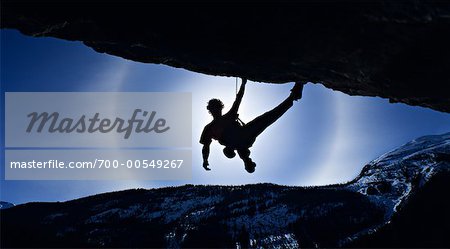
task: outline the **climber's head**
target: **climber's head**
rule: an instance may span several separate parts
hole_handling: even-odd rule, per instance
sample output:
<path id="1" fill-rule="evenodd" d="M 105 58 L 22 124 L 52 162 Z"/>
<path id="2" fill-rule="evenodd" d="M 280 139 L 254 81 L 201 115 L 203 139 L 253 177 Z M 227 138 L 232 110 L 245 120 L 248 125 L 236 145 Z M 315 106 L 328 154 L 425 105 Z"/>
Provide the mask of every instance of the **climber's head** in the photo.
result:
<path id="1" fill-rule="evenodd" d="M 224 106 L 224 105 L 221 100 L 217 99 L 212 99 L 208 101 L 207 109 L 209 112 L 213 117 L 217 117 L 222 115 L 222 110 Z"/>

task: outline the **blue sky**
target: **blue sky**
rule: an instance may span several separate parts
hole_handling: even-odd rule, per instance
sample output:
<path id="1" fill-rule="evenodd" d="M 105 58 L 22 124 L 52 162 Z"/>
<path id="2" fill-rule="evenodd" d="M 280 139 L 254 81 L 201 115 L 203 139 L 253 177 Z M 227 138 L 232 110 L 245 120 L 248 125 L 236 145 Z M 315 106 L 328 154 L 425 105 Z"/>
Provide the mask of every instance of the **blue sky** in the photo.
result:
<path id="1" fill-rule="evenodd" d="M 50 38 L 31 38 L 11 30 L 1 30 L 1 87 L 3 104 L 5 91 L 50 92 L 87 91 L 192 92 L 193 122 L 192 138 L 193 180 L 184 181 L 4 181 L 4 162 L 1 163 L 0 199 L 16 203 L 35 201 L 61 201 L 104 192 L 132 188 L 147 188 L 187 184 L 241 184 L 267 182 L 288 185 L 318 185 L 345 182 L 355 177 L 364 165 L 378 156 L 419 136 L 444 133 L 450 131 L 450 115 L 424 108 L 390 103 L 385 99 L 369 97 L 354 97 L 326 88 L 319 84 L 310 83 L 305 86 L 303 98 L 292 107 L 286 114 L 259 137 L 252 149 L 252 157 L 257 164 L 256 172 L 248 175 L 239 159 L 227 159 L 222 154 L 222 148 L 216 143 L 212 145 L 210 161 L 212 171 L 207 172 L 202 169 L 201 146 L 198 141 L 202 129 L 211 119 L 205 108 L 207 100 L 214 97 L 222 99 L 226 109 L 230 107 L 235 95 L 235 78 L 210 76 L 161 65 L 139 63 L 96 52 L 79 42 L 72 42 Z M 240 118 L 246 122 L 274 107 L 288 95 L 293 83 L 283 84 L 262 84 L 249 82 L 240 111 Z M 4 111 L 2 106 L 2 157 L 4 159 Z"/>

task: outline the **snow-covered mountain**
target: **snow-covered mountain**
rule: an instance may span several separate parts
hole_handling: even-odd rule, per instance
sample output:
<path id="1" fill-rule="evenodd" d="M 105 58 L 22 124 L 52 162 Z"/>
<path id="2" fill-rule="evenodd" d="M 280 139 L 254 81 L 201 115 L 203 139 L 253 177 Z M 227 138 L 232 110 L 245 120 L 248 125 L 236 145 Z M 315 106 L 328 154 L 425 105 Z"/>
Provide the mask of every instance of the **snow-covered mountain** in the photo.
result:
<path id="1" fill-rule="evenodd" d="M 419 198 L 421 202 L 431 202 L 435 195 L 423 194 L 425 190 L 443 197 L 449 192 L 447 187 L 429 188 L 438 176 L 444 179 L 444 184 L 450 180 L 450 133 L 442 135 L 421 137 L 383 155 L 366 165 L 356 179 L 346 184 L 310 188 L 281 186 L 270 184 L 262 184 L 239 186 L 187 186 L 145 190 L 130 190 L 97 195 L 62 203 L 29 203 L 1 211 L 2 235 L 2 247 L 68 247 L 221 247 L 284 248 L 353 246 L 358 240 L 376 237 L 379 232 L 387 233 L 384 227 L 391 226 L 397 229 L 410 229 L 395 219 L 406 210 L 414 216 L 421 215 L 408 205 L 410 199 Z M 429 228 L 447 231 L 448 226 Z M 443 241 L 439 246 L 444 247 L 450 246 Z M 427 219 L 434 219 L 432 213 Z"/>
<path id="2" fill-rule="evenodd" d="M 426 136 L 416 139 L 396 149 L 381 156 L 364 167 L 359 176 L 346 187 L 352 190 L 357 191 L 370 197 L 372 201 L 378 202 L 382 205 L 386 206 L 389 212 L 387 218 L 394 212 L 397 211 L 401 203 L 407 198 L 414 187 L 419 187 L 425 184 L 437 173 L 443 171 L 449 171 L 450 137 L 450 132 L 442 135 Z"/>
<path id="3" fill-rule="evenodd" d="M 385 208 L 385 222 L 388 224 L 393 214 L 394 215 L 413 193 L 412 191 L 423 186 L 439 172 L 450 172 L 450 133 L 439 135 L 424 136 L 413 140 L 400 147 L 382 155 L 365 166 L 359 176 L 347 185 L 346 188 L 364 194 L 373 202 Z M 374 232 L 379 227 L 385 224 L 381 224 L 371 230 L 361 232 Z"/>
<path id="4" fill-rule="evenodd" d="M 14 204 L 8 202 L 2 201 L 0 201 L 0 209 L 5 209 L 10 208 L 14 206 Z"/>

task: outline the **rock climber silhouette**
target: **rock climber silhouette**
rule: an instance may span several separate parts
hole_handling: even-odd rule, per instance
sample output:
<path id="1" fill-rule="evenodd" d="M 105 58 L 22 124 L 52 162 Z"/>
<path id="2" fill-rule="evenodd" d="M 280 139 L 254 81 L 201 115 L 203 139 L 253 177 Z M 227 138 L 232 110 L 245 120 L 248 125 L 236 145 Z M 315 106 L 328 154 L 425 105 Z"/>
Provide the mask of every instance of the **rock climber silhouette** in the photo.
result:
<path id="1" fill-rule="evenodd" d="M 242 83 L 233 105 L 227 113 L 222 116 L 223 103 L 218 99 L 210 99 L 206 108 L 213 117 L 212 121 L 206 125 L 201 135 L 200 142 L 203 146 L 202 150 L 203 158 L 203 166 L 205 170 L 210 170 L 208 159 L 210 152 L 210 145 L 213 139 L 217 140 L 220 144 L 226 146 L 223 150 L 224 155 L 229 158 L 235 158 L 236 150 L 243 161 L 247 172 L 252 173 L 255 171 L 256 163 L 254 163 L 250 157 L 250 148 L 253 144 L 258 136 L 268 127 L 284 114 L 289 108 L 293 106 L 293 101 L 298 100 L 302 97 L 303 83 L 296 82 L 289 96 L 283 102 L 273 109 L 257 117 L 253 120 L 246 124 L 239 120 L 238 110 L 243 97 L 247 80 L 242 78 Z"/>

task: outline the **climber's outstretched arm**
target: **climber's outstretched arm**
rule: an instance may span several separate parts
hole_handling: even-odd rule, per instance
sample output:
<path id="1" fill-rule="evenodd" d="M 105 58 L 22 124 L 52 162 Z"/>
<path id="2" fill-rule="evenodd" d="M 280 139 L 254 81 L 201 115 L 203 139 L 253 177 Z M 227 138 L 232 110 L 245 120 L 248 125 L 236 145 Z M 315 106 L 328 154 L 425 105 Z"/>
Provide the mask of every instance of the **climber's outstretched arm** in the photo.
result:
<path id="1" fill-rule="evenodd" d="M 205 143 L 207 144 L 204 144 L 202 149 L 203 161 L 203 168 L 206 170 L 210 170 L 210 168 L 208 168 L 209 163 L 208 160 L 210 152 L 210 143 Z"/>
<path id="2" fill-rule="evenodd" d="M 239 107 L 243 97 L 245 91 L 245 87 L 247 80 L 248 79 L 243 78 L 242 81 L 242 83 L 238 92 L 236 96 L 236 98 L 231 108 L 228 113 L 230 113 L 237 114 L 238 112 Z"/>

